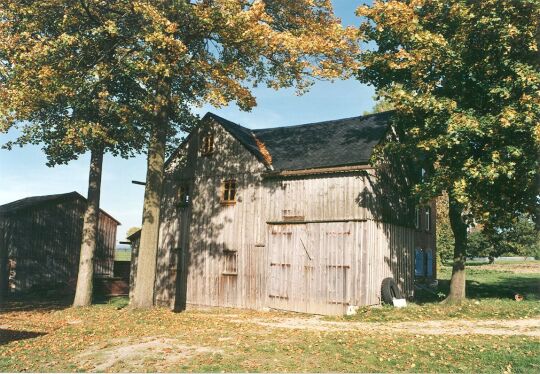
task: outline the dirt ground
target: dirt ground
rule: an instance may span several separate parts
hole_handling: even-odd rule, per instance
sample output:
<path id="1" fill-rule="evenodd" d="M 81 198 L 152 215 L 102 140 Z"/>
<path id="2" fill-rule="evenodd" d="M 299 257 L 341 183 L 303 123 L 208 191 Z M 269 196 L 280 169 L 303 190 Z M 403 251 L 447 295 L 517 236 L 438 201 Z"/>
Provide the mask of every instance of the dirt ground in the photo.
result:
<path id="1" fill-rule="evenodd" d="M 261 318 L 260 314 L 249 316 L 244 313 L 235 317 L 233 313 L 225 315 L 230 318 L 229 322 L 234 323 L 239 330 L 250 330 L 257 326 L 263 327 L 270 335 L 272 330 L 294 330 L 328 332 L 354 332 L 370 335 L 385 334 L 404 335 L 434 335 L 439 336 L 474 335 L 540 337 L 540 319 L 502 320 L 467 321 L 441 321 L 385 323 L 339 322 L 323 320 L 320 316 L 299 316 L 276 317 L 269 313 L 269 318 Z M 202 354 L 222 354 L 223 350 L 216 347 L 201 346 L 184 344 L 180 339 L 152 336 L 136 340 L 127 338 L 108 341 L 100 345 L 91 347 L 77 356 L 79 366 L 88 370 L 101 372 L 124 367 L 135 368 L 144 368 L 146 362 L 165 357 L 161 364 L 165 366 L 169 363 L 185 361 Z M 223 337 L 218 341 L 234 343 L 231 338 Z"/>
<path id="2" fill-rule="evenodd" d="M 516 335 L 540 337 L 540 319 L 494 320 L 471 321 L 463 320 L 408 322 L 393 323 L 355 322 L 338 322 L 322 320 L 319 316 L 305 318 L 300 317 L 270 320 L 264 319 L 252 319 L 237 321 L 245 323 L 252 323 L 271 328 L 300 329 L 318 331 L 361 331 L 367 333 L 396 333 L 426 335 L 460 335 L 471 334 L 505 336 L 512 336 Z"/>
<path id="3" fill-rule="evenodd" d="M 145 362 L 152 359 L 165 357 L 163 364 L 178 362 L 178 361 L 188 359 L 199 354 L 210 353 L 222 353 L 222 349 L 215 349 L 199 346 L 190 346 L 180 343 L 179 339 L 159 337 L 146 337 L 135 341 L 127 338 L 112 340 L 96 347 L 92 347 L 77 356 L 78 362 L 81 367 L 89 368 L 93 371 L 100 372 L 107 371 L 114 366 L 128 363 L 130 367 L 144 368 Z"/>

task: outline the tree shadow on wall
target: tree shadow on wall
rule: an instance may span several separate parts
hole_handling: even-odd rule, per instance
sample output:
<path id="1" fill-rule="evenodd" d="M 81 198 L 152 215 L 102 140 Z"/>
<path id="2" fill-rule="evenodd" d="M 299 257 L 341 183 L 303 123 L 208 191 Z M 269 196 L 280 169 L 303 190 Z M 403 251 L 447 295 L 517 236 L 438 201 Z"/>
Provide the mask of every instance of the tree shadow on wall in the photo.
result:
<path id="1" fill-rule="evenodd" d="M 156 273 L 156 303 L 174 299 L 174 309 L 179 311 L 185 309 L 188 296 L 188 279 L 205 280 L 196 287 L 212 288 L 200 291 L 212 293 L 222 305 L 230 304 L 238 290 L 240 279 L 248 268 L 241 268 L 243 263 L 241 257 L 248 251 L 258 250 L 252 244 L 233 236 L 243 235 L 246 230 L 258 230 L 252 217 L 248 216 L 248 204 L 254 204 L 250 209 L 257 212 L 258 196 L 257 187 L 262 187 L 263 183 L 260 174 L 266 168 L 239 142 L 219 142 L 229 134 L 220 134 L 225 130 L 220 127 L 215 132 L 216 139 L 214 152 L 206 157 L 197 155 L 198 149 L 189 147 L 184 154 L 177 152 L 178 160 L 170 164 L 166 172 L 161 209 L 160 235 Z M 236 180 L 236 204 L 225 204 L 221 201 L 222 189 L 222 181 L 232 179 Z M 180 186 L 187 186 L 191 199 L 188 204 L 179 204 Z M 232 262 L 236 263 L 238 275 L 228 274 L 226 269 Z M 233 242 L 242 243 L 243 248 L 231 248 Z M 192 144 L 197 144 L 197 135 L 191 137 Z M 238 232 L 231 231 L 233 227 L 242 227 Z M 200 132 L 205 134 L 209 130 L 203 127 Z M 192 224 L 192 220 L 196 220 L 196 224 Z"/>
<path id="2" fill-rule="evenodd" d="M 414 277 L 414 249 L 418 244 L 419 234 L 415 228 L 415 209 L 417 202 L 413 195 L 413 187 L 420 182 L 420 165 L 412 159 L 405 157 L 385 155 L 378 159 L 374 171 L 366 171 L 359 177 L 364 179 L 365 188 L 356 196 L 356 203 L 369 211 L 379 230 L 383 232 L 389 244 L 389 255 L 384 255 L 384 261 L 391 271 L 392 275 L 403 291 L 412 292 Z"/>

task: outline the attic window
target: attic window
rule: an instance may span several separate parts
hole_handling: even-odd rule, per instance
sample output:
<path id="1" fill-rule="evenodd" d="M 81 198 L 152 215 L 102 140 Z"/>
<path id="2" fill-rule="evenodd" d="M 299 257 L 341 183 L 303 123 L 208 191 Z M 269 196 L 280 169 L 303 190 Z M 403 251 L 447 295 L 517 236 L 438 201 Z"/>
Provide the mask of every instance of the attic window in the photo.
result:
<path id="1" fill-rule="evenodd" d="M 227 180 L 223 182 L 222 183 L 222 190 L 221 203 L 224 204 L 234 204 L 236 201 L 236 196 L 237 184 L 236 180 L 232 179 L 231 180 Z"/>
<path id="2" fill-rule="evenodd" d="M 209 155 L 213 153 L 214 147 L 214 138 L 213 134 L 208 133 L 202 137 L 200 146 L 201 154 L 204 155 Z"/>

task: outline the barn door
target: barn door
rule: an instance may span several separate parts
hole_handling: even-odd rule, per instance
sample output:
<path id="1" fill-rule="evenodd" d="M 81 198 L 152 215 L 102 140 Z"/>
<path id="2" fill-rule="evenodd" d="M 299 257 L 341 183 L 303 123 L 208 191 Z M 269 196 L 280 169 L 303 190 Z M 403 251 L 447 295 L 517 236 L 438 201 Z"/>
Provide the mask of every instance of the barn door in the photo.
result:
<path id="1" fill-rule="evenodd" d="M 276 225 L 270 226 L 269 257 L 268 292 L 269 306 L 273 308 L 297 311 L 302 312 L 306 312 L 306 297 L 305 293 L 307 277 L 305 268 L 306 264 L 306 254 L 302 242 L 306 236 L 306 225 L 302 224 L 296 224 L 292 225 Z"/>
<path id="2" fill-rule="evenodd" d="M 352 236 L 352 228 L 349 223 L 314 223 L 306 224 L 273 225 L 269 227 L 269 247 L 268 299 L 270 307 L 280 309 L 302 312 L 326 314 L 339 314 L 344 312 L 350 300 L 351 276 L 351 254 L 354 250 Z"/>

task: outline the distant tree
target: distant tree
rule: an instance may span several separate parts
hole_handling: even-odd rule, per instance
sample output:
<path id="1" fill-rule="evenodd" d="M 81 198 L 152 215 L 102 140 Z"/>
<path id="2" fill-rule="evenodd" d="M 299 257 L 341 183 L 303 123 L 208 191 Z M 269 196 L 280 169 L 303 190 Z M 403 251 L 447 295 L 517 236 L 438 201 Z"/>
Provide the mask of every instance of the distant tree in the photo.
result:
<path id="1" fill-rule="evenodd" d="M 481 1 L 447 0 L 415 0 L 407 1 L 387 0 L 360 7 L 357 13 L 366 19 L 359 29 L 365 41 L 376 43 L 378 48 L 360 54 L 362 69 L 357 73 L 360 81 L 374 85 L 378 93 L 396 106 L 395 125 L 397 142 L 389 142 L 385 148 L 390 153 L 415 157 L 430 169 L 427 177 L 415 190 L 420 201 L 427 201 L 446 192 L 449 200 L 448 215 L 454 238 L 453 267 L 449 294 L 445 303 L 459 302 L 465 298 L 465 263 L 468 245 L 467 228 L 473 222 L 493 227 L 503 227 L 521 214 L 539 214 L 537 197 L 540 193 L 536 179 L 540 166 L 540 56 L 539 52 L 540 4 L 539 0 Z"/>
<path id="2" fill-rule="evenodd" d="M 394 105 L 392 103 L 385 99 L 378 96 L 374 96 L 373 98 L 375 102 L 375 103 L 372 109 L 368 111 L 364 111 L 363 115 L 367 115 L 377 113 L 388 111 L 394 109 Z"/>
<path id="3" fill-rule="evenodd" d="M 472 232 L 469 237 L 469 255 L 477 257 L 488 257 L 491 263 L 498 257 L 505 255 L 531 256 L 536 257 L 538 253 L 540 245 L 540 239 L 539 232 L 535 229 L 535 224 L 529 217 L 521 216 L 504 227 L 482 227 Z"/>

